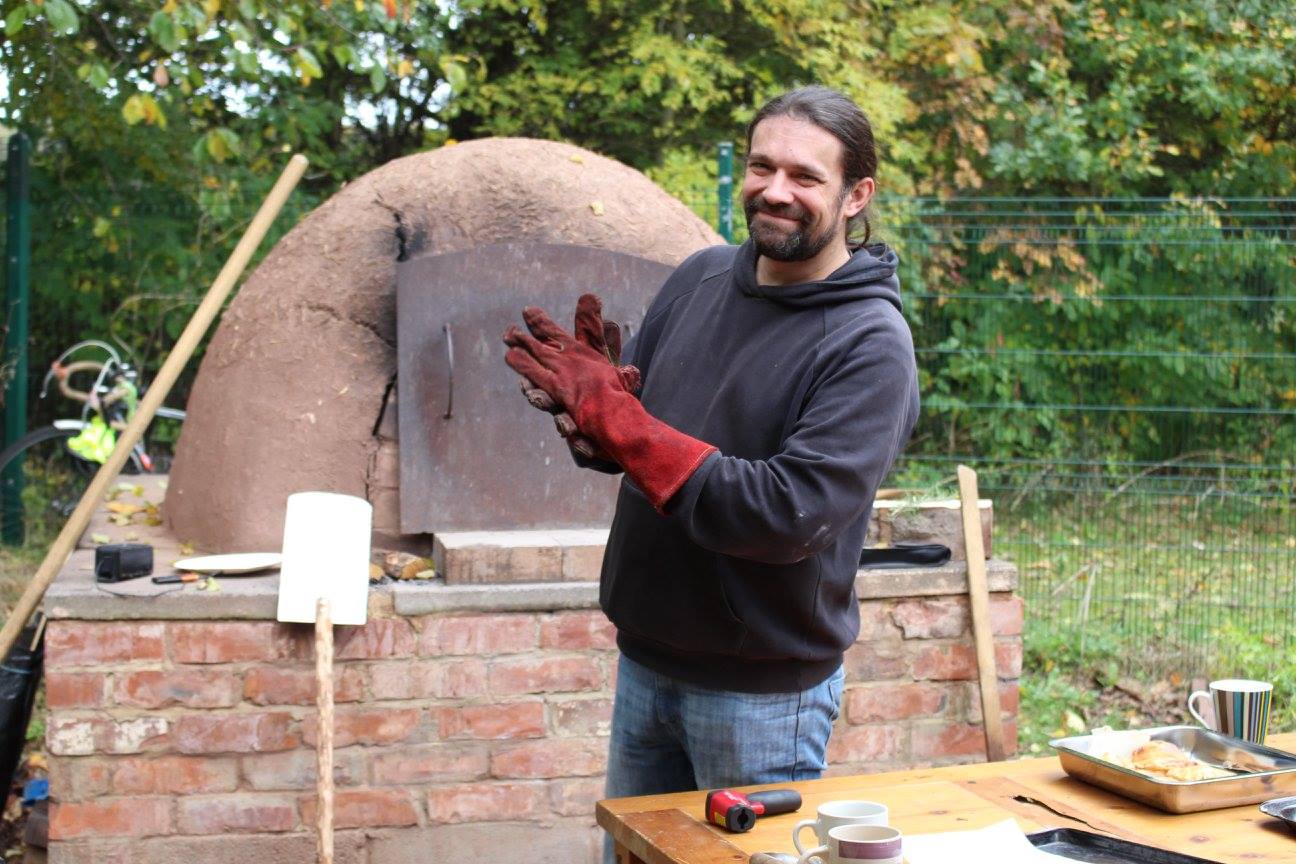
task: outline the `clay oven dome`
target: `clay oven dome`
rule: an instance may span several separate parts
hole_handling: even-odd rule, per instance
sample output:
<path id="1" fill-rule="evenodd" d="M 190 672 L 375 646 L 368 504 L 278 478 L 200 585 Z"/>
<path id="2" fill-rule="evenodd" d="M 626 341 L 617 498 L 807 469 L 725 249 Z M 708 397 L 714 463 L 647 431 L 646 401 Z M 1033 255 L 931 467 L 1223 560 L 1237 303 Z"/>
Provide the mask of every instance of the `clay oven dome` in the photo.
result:
<path id="1" fill-rule="evenodd" d="M 395 272 L 398 258 L 459 252 L 496 243 L 551 243 L 590 246 L 671 264 L 721 239 L 688 209 L 634 169 L 574 146 L 530 139 L 486 139 L 397 159 L 349 184 L 304 219 L 282 239 L 249 278 L 222 319 L 203 360 L 189 402 L 167 493 L 165 513 L 177 538 L 208 550 L 276 549 L 280 545 L 286 496 L 308 488 L 364 496 L 375 505 L 375 532 L 394 532 L 398 522 L 398 462 L 394 419 L 385 412 L 396 370 Z"/>

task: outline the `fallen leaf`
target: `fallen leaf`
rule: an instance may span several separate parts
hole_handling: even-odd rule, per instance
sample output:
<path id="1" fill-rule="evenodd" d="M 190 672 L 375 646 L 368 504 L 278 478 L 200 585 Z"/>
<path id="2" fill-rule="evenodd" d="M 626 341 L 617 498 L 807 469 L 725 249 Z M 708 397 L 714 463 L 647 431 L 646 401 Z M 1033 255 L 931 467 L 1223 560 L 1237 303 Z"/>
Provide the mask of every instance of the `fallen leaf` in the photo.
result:
<path id="1" fill-rule="evenodd" d="M 574 163 L 583 164 L 584 162 L 583 156 L 579 154 L 574 154 L 569 156 L 569 160 Z"/>
<path id="2" fill-rule="evenodd" d="M 435 569 L 430 568 L 428 569 L 422 570 L 414 574 L 413 578 L 419 580 L 435 578 L 437 574 Z"/>
<path id="3" fill-rule="evenodd" d="M 188 557 L 193 555 L 195 550 L 191 542 L 180 543 L 179 551 L 182 557 Z"/>
<path id="4" fill-rule="evenodd" d="M 590 203 L 590 208 L 595 216 L 601 216 L 604 212 L 604 206 L 601 201 L 595 201 Z"/>
<path id="5" fill-rule="evenodd" d="M 106 506 L 107 510 L 116 514 L 128 516 L 146 509 L 140 505 L 117 501 L 110 501 Z"/>
<path id="6" fill-rule="evenodd" d="M 424 558 L 405 552 L 394 551 L 386 553 L 383 559 L 383 568 L 385 573 L 395 579 L 402 580 L 417 578 L 417 574 L 432 565 Z"/>
<path id="7" fill-rule="evenodd" d="M 101 533 L 94 533 L 90 536 L 92 541 L 97 544 L 105 544 L 109 543 L 113 540 L 109 535 Z"/>

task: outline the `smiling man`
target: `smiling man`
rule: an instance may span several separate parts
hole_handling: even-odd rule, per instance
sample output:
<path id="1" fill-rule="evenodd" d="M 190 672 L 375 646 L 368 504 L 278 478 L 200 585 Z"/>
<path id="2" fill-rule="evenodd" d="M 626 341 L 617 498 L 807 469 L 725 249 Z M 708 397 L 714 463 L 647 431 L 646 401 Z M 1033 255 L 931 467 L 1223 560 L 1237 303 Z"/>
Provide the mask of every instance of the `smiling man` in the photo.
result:
<path id="1" fill-rule="evenodd" d="M 901 313 L 896 254 L 870 239 L 865 209 L 875 191 L 876 152 L 870 125 L 861 110 L 842 94 L 818 86 L 785 93 L 760 109 L 748 129 L 748 158 L 742 193 L 751 238 L 744 245 L 706 249 L 686 260 L 664 284 L 628 352 L 639 373 L 611 361 L 596 297 L 581 297 L 574 336 L 533 307 L 523 312 L 530 333 L 510 327 L 506 359 L 526 380 L 536 404 L 571 415 L 565 428 L 600 458 L 577 458 L 586 467 L 625 473 L 602 569 L 599 602 L 617 628 L 620 652 L 606 791 L 609 797 L 811 779 L 825 769 L 827 743 L 841 700 L 843 654 L 860 629 L 854 580 L 874 495 L 911 432 L 919 410 L 912 340 Z"/>

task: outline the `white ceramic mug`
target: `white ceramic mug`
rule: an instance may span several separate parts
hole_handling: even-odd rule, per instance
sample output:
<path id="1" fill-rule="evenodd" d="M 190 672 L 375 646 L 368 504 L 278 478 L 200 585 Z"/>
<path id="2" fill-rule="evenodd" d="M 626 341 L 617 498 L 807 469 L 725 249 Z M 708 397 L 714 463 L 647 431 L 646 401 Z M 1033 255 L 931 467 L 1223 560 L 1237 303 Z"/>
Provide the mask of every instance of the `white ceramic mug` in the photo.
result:
<path id="1" fill-rule="evenodd" d="M 826 844 L 805 851 L 798 860 L 798 864 L 809 864 L 813 858 L 828 864 L 902 864 L 902 834 L 897 828 L 879 825 L 849 824 L 835 827 L 829 830 Z"/>
<path id="2" fill-rule="evenodd" d="M 813 828 L 817 844 L 827 844 L 829 831 L 834 827 L 853 824 L 884 826 L 888 824 L 889 811 L 886 805 L 875 802 L 860 800 L 840 800 L 827 802 L 817 808 L 817 819 L 805 819 L 797 823 L 793 830 L 793 842 L 799 854 L 807 851 L 799 839 L 804 828 Z"/>
<path id="3" fill-rule="evenodd" d="M 1245 679 L 1224 679 L 1210 682 L 1209 691 L 1195 691 L 1188 697 L 1187 706 L 1190 713 L 1204 727 L 1234 737 L 1261 744 L 1265 741 L 1271 708 L 1272 683 Z M 1208 721 L 1199 713 L 1195 704 L 1200 699 L 1207 699 L 1212 708 L 1212 720 Z"/>

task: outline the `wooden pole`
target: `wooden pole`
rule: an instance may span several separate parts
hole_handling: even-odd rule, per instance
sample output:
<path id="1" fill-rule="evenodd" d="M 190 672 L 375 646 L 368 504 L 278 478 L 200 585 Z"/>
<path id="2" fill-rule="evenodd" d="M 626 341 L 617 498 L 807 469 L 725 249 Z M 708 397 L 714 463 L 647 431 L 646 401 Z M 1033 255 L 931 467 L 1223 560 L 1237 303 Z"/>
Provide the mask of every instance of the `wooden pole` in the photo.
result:
<path id="1" fill-rule="evenodd" d="M 55 540 L 0 633 L 0 658 L 6 657 L 31 614 L 40 602 L 47 588 L 64 564 L 116 476 L 215 318 L 289 195 L 301 178 L 308 164 L 305 156 L 297 153 L 288 163 L 177 341 L 155 379 L 143 397 L 135 414 L 120 435 L 112 453 L 98 471 L 73 512 Z"/>
<path id="2" fill-rule="evenodd" d="M 989 608 L 988 588 L 976 472 L 960 464 L 957 468 L 967 568 L 969 599 L 977 661 L 984 730 L 988 761 L 1002 761 L 1006 755 Z"/>
<path id="3" fill-rule="evenodd" d="M 334 856 L 333 816 L 334 810 L 333 747 L 334 717 L 333 690 L 333 634 L 329 601 L 322 597 L 317 600 L 315 628 L 315 644 L 317 703 L 317 808 L 316 820 L 318 864 L 333 864 Z"/>

